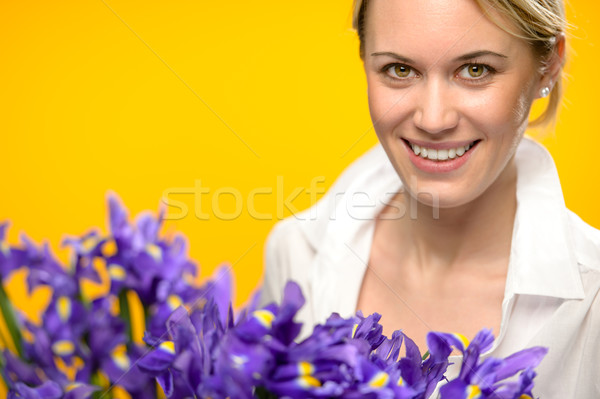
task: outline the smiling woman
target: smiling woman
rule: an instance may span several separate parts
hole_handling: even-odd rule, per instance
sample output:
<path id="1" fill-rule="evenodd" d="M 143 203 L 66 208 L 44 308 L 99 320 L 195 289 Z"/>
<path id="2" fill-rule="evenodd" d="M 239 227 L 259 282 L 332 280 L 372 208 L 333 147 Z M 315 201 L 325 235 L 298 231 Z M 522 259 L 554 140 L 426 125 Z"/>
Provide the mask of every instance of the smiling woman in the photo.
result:
<path id="1" fill-rule="evenodd" d="M 274 228 L 267 243 L 264 300 L 278 299 L 286 280 L 298 281 L 310 298 L 302 316 L 309 325 L 321 322 L 331 313 L 380 312 L 386 334 L 401 328 L 422 347 L 428 330 L 454 331 L 472 336 L 483 327 L 493 328 L 498 337 L 488 355 L 502 356 L 536 344 L 551 348 L 540 368 L 535 394 L 543 398 L 599 397 L 600 371 L 593 366 L 600 351 L 600 276 L 600 234 L 565 207 L 559 180 L 552 158 L 538 143 L 524 137 L 535 100 L 551 96 L 546 109 L 534 125 L 552 121 L 561 95 L 562 70 L 565 58 L 565 26 L 562 1 L 388 0 L 356 1 L 353 25 L 357 28 L 367 84 L 370 115 L 380 144 L 349 167 L 323 200 L 301 217 L 286 219 Z M 375 206 L 354 203 L 358 194 L 367 197 Z"/>

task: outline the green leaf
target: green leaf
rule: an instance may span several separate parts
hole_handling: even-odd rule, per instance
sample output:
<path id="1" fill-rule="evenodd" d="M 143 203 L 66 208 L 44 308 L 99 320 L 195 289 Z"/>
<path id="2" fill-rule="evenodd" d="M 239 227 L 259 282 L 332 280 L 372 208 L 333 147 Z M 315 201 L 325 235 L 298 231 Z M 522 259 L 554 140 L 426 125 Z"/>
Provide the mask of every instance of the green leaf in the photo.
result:
<path id="1" fill-rule="evenodd" d="M 429 349 L 422 357 L 422 359 L 423 361 L 427 359 L 428 358 L 430 354 Z"/>
<path id="2" fill-rule="evenodd" d="M 23 353 L 22 346 L 22 337 L 19 325 L 16 318 L 12 304 L 10 302 L 2 284 L 0 282 L 0 311 L 4 320 L 14 345 L 18 356 L 22 357 Z"/>
<path id="3" fill-rule="evenodd" d="M 118 299 L 119 297 L 119 307 L 120 311 L 119 311 L 121 319 L 125 322 L 125 326 L 129 346 L 133 341 L 130 310 L 129 303 L 127 296 L 127 290 L 123 289 L 119 294 Z"/>
<path id="4" fill-rule="evenodd" d="M 278 399 L 278 397 L 270 392 L 266 389 L 263 387 L 256 387 L 254 391 L 254 394 L 255 398 L 260 399 Z"/>

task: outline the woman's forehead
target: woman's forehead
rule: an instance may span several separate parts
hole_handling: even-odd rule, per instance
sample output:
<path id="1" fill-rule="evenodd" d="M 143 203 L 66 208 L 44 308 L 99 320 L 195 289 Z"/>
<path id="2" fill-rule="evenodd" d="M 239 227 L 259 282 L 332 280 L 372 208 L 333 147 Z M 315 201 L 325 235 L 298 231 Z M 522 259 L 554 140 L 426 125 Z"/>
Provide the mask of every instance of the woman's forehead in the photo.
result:
<path id="1" fill-rule="evenodd" d="M 474 0 L 370 0 L 367 13 L 365 34 L 366 55 L 367 59 L 371 52 L 385 51 L 402 52 L 405 57 L 414 58 L 424 54 L 447 55 L 451 57 L 475 51 L 487 50 L 509 55 L 522 51 L 526 43 L 503 30 L 486 15 Z M 510 23 L 503 19 L 493 10 L 489 10 L 490 15 L 508 25 Z"/>

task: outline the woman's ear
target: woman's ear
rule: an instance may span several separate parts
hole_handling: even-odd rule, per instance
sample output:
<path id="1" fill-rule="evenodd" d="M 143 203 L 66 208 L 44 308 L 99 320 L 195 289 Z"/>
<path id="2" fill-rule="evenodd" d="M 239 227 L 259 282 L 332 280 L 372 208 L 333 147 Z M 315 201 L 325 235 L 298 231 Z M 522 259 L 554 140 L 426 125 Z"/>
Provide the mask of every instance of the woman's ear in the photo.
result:
<path id="1" fill-rule="evenodd" d="M 544 66 L 541 82 L 540 81 L 542 88 L 547 87 L 551 90 L 553 85 L 555 84 L 560 77 L 561 71 L 565 63 L 566 41 L 565 34 L 561 32 L 555 38 L 554 48 Z"/>

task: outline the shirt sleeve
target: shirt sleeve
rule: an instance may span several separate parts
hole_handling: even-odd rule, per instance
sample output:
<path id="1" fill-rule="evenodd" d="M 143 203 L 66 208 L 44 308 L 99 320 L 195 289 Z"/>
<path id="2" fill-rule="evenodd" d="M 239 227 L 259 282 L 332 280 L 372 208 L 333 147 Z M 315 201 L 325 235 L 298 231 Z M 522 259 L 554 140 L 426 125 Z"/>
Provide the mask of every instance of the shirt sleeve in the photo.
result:
<path id="1" fill-rule="evenodd" d="M 306 300 L 310 303 L 311 293 L 310 283 L 313 261 L 316 253 L 300 226 L 301 222 L 292 216 L 276 224 L 270 233 L 266 240 L 264 257 L 265 267 L 259 305 L 264 306 L 273 302 L 280 303 L 282 298 L 285 285 L 289 281 L 294 281 L 299 285 Z M 306 313 L 307 317 L 310 307 L 307 303 L 300 312 L 300 317 Z"/>
<path id="2" fill-rule="evenodd" d="M 278 222 L 268 236 L 265 245 L 264 262 L 265 266 L 262 286 L 261 291 L 260 306 L 262 307 L 273 302 L 280 303 L 286 278 L 284 271 L 287 267 L 284 263 L 284 259 L 283 255 L 285 252 L 283 237 L 281 233 L 281 222 Z"/>

